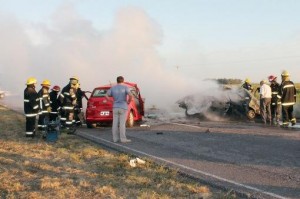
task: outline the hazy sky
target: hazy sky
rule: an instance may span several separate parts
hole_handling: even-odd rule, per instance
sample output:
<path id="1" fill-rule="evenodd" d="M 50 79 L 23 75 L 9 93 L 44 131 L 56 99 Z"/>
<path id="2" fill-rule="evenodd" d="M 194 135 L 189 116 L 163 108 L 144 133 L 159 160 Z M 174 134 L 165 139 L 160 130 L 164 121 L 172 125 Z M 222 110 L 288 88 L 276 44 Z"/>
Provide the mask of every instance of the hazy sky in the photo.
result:
<path id="1" fill-rule="evenodd" d="M 258 82 L 272 74 L 279 76 L 282 70 L 288 70 L 291 74 L 291 79 L 300 83 L 300 0 L 294 0 L 150 0 L 71 0 L 67 1 L 51 0 L 0 0 L 0 87 L 19 90 L 24 87 L 24 83 L 29 76 L 36 76 L 40 82 L 46 78 L 62 86 L 67 83 L 69 76 L 76 75 L 80 77 L 82 85 L 87 91 L 98 85 L 105 84 L 110 81 L 114 82 L 117 75 L 123 74 L 127 80 L 139 83 L 144 89 L 148 99 L 156 95 L 163 95 L 167 92 L 174 93 L 170 98 L 176 98 L 175 93 L 184 93 L 190 90 L 197 89 L 203 79 L 210 78 L 237 78 L 244 79 L 248 77 L 254 82 Z"/>

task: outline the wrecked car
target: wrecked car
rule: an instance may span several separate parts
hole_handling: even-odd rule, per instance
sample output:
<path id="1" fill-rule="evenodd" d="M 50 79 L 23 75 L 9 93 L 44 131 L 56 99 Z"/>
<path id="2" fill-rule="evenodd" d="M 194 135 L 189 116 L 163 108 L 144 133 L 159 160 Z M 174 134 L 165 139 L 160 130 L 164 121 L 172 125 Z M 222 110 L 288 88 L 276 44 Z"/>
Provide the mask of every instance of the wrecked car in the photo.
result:
<path id="1" fill-rule="evenodd" d="M 185 109 L 185 113 L 187 117 L 196 117 L 204 119 L 215 119 L 212 117 L 218 117 L 218 119 L 226 117 L 231 118 L 247 118 L 251 120 L 255 119 L 260 113 L 259 100 L 250 92 L 243 88 L 234 88 L 232 89 L 220 89 L 213 92 L 190 95 L 183 98 L 177 101 L 179 107 Z"/>

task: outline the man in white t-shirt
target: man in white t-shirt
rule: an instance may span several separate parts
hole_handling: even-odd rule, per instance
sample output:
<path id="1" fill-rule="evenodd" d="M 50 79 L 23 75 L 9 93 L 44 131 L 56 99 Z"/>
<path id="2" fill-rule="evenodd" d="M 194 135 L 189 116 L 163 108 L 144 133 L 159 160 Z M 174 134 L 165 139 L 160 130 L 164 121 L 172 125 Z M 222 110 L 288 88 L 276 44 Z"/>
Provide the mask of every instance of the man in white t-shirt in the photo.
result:
<path id="1" fill-rule="evenodd" d="M 260 110 L 263 122 L 265 123 L 263 124 L 267 124 L 267 121 L 270 125 L 272 124 L 271 117 L 271 102 L 272 94 L 271 87 L 268 85 L 267 85 L 265 80 L 262 80 L 260 83 Z"/>

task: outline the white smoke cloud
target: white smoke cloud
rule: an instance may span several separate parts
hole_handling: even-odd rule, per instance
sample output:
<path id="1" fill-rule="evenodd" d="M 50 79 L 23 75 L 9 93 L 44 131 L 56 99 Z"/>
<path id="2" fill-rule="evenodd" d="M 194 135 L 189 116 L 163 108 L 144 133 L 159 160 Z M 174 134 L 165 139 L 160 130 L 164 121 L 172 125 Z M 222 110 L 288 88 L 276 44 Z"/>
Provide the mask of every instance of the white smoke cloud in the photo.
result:
<path id="1" fill-rule="evenodd" d="M 123 75 L 127 81 L 136 82 L 141 87 L 141 92 L 146 99 L 146 106 L 166 107 L 167 105 L 174 104 L 178 98 L 190 93 L 192 89 L 189 83 L 194 80 L 188 80 L 178 73 L 176 73 L 165 70 L 162 60 L 156 48 L 162 43 L 163 35 L 161 27 L 142 10 L 134 7 L 130 7 L 122 8 L 116 15 L 112 29 L 108 31 L 98 30 L 94 28 L 92 22 L 79 15 L 72 4 L 64 4 L 54 13 L 50 19 L 50 23 L 33 23 L 25 25 L 13 18 L 8 16 L 0 18 L 0 40 L 1 44 L 0 49 L 1 56 L 0 60 L 1 72 L 0 86 L 15 93 L 19 93 L 22 98 L 25 83 L 27 78 L 33 76 L 38 79 L 38 91 L 40 88 L 39 83 L 45 79 L 49 79 L 53 85 L 65 86 L 68 82 L 69 77 L 77 75 L 80 79 L 82 89 L 91 91 L 94 87 L 116 81 L 116 76 Z"/>

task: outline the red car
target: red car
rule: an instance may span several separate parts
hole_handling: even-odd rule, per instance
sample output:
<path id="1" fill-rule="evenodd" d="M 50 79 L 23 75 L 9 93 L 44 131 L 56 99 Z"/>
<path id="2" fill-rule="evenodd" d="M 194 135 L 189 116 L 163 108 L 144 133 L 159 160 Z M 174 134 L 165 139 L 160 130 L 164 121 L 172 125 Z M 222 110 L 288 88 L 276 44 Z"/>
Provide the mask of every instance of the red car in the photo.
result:
<path id="1" fill-rule="evenodd" d="M 87 103 L 86 114 L 86 123 L 88 128 L 92 128 L 98 125 L 104 124 L 108 124 L 112 123 L 113 117 L 112 109 L 113 103 L 107 100 L 105 96 L 107 92 L 114 84 L 104 85 L 105 86 L 96 87 L 93 91 Z M 126 126 L 130 127 L 134 126 L 135 122 L 141 121 L 144 114 L 144 101 L 140 93 L 139 89 L 135 83 L 123 82 L 130 90 L 133 96 L 133 98 L 128 107 Z"/>

